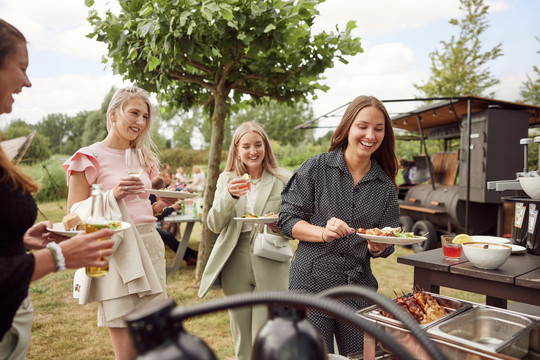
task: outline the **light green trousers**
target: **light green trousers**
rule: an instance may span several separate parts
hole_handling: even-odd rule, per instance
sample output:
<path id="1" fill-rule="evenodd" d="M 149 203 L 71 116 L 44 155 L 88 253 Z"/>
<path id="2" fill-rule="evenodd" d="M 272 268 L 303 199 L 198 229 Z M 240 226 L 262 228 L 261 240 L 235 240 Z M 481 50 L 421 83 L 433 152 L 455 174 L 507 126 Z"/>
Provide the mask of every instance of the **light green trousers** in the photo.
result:
<path id="1" fill-rule="evenodd" d="M 22 360 L 26 359 L 26 353 L 30 343 L 31 331 L 33 319 L 33 312 L 34 308 L 29 294 L 23 301 L 16 313 L 11 327 L 1 340 L 0 343 L 0 360 Z"/>
<path id="2" fill-rule="evenodd" d="M 251 293 L 257 291 L 280 291 L 287 290 L 288 278 L 283 278 L 275 275 L 281 272 L 276 269 L 289 266 L 290 265 L 262 258 L 253 254 L 253 246 L 250 242 L 250 232 L 243 232 L 240 237 L 236 246 L 224 267 L 221 274 L 222 288 L 226 296 L 244 293 Z M 229 310 L 231 332 L 233 337 L 236 355 L 238 360 L 249 360 L 253 342 L 259 330 L 267 320 L 268 310 L 266 306 L 260 305 Z M 273 266 L 277 271 L 272 273 Z"/>

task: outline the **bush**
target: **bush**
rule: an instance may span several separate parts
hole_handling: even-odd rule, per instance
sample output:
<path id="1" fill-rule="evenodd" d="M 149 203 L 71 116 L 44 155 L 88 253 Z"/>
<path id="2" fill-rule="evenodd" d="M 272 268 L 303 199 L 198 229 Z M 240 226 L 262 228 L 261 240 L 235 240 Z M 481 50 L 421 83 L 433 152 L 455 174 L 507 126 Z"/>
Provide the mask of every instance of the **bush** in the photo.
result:
<path id="1" fill-rule="evenodd" d="M 54 156 L 47 160 L 41 161 L 27 167 L 22 168 L 23 172 L 30 176 L 40 185 L 40 189 L 35 196 L 36 202 L 49 202 L 67 198 L 68 189 L 66 183 L 66 174 L 62 167 L 62 163 L 67 159 L 62 156 Z"/>

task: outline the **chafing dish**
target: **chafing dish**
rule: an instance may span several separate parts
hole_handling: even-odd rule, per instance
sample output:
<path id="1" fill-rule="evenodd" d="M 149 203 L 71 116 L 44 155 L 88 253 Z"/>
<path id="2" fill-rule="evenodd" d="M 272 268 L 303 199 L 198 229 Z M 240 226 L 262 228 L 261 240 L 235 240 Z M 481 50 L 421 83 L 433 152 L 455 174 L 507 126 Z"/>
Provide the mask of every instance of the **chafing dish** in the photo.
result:
<path id="1" fill-rule="evenodd" d="M 443 322 L 439 323 L 427 330 L 429 334 L 433 334 L 439 338 L 459 344 L 463 344 L 471 347 L 485 350 L 519 358 L 523 358 L 529 351 L 529 335 L 532 330 L 537 324 L 537 322 L 527 317 L 506 311 L 489 308 L 477 307 L 465 313 Z"/>
<path id="2" fill-rule="evenodd" d="M 419 324 L 420 328 L 427 329 L 439 323 L 455 316 L 472 308 L 472 304 L 467 302 L 437 294 L 426 292 L 425 293 L 429 294 L 438 301 L 441 306 L 447 311 L 447 315 L 435 321 L 425 324 Z M 405 328 L 401 321 L 383 316 L 380 312 L 381 308 L 377 305 L 373 305 L 356 312 L 358 314 L 377 321 L 399 328 Z M 412 296 L 412 294 L 405 294 L 408 296 Z M 395 297 L 392 301 L 396 301 Z"/>

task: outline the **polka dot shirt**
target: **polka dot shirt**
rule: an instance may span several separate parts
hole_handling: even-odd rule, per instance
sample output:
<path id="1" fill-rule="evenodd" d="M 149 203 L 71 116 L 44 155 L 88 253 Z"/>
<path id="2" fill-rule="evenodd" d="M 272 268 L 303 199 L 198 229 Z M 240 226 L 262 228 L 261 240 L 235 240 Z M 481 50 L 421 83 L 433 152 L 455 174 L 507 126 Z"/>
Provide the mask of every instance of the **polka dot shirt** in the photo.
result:
<path id="1" fill-rule="evenodd" d="M 343 150 L 339 149 L 334 151 L 317 155 L 307 160 L 296 170 L 283 191 L 278 226 L 283 234 L 292 237 L 292 228 L 299 220 L 304 220 L 311 224 L 324 227 L 330 218 L 337 217 L 344 221 L 352 228 L 395 227 L 399 225 L 399 207 L 395 185 L 376 160 L 372 159 L 370 171 L 355 185 L 352 177 L 345 163 Z M 371 256 L 367 247 L 367 242 L 356 234 L 352 234 L 329 243 L 300 241 L 290 270 L 289 289 L 306 291 L 316 293 L 340 285 L 362 285 L 376 290 L 378 285 L 370 266 Z M 381 256 L 387 258 L 394 250 L 394 246 L 389 246 Z M 362 301 L 355 302 L 358 307 L 366 306 Z"/>

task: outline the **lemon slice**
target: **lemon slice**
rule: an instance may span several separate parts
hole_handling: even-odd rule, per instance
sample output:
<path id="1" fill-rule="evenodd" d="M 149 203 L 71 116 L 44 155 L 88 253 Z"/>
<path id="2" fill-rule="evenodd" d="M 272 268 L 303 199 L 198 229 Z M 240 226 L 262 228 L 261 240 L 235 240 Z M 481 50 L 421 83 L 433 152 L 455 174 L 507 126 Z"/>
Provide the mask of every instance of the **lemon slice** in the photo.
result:
<path id="1" fill-rule="evenodd" d="M 451 243 L 461 244 L 469 242 L 474 242 L 474 241 L 469 235 L 465 234 L 460 234 L 456 236 L 455 236 Z"/>
<path id="2" fill-rule="evenodd" d="M 243 176 L 243 177 L 245 181 L 249 181 L 250 179 L 250 177 L 248 173 L 245 173 Z"/>

